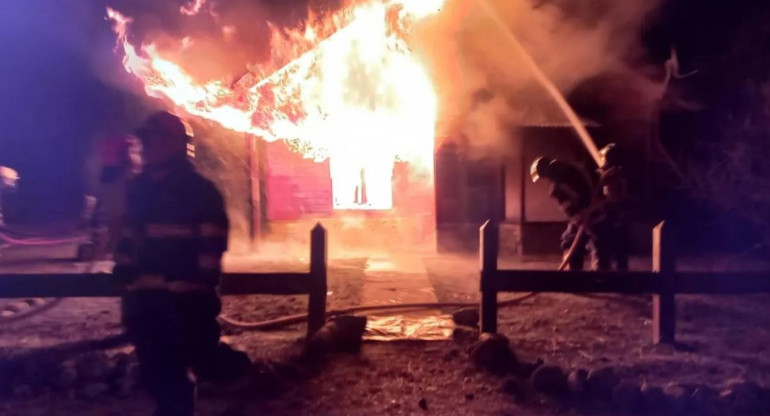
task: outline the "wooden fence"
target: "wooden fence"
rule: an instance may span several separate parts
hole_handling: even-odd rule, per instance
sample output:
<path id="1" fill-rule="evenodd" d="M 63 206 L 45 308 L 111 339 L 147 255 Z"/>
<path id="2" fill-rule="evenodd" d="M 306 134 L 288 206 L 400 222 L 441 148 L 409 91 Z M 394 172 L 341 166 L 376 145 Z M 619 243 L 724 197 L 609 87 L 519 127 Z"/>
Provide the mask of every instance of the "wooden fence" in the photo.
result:
<path id="1" fill-rule="evenodd" d="M 225 295 L 243 295 L 260 294 L 285 295 L 308 294 L 308 322 L 307 331 L 308 339 L 325 324 L 327 283 L 327 231 L 318 223 L 311 231 L 310 262 L 309 271 L 304 273 L 227 273 L 223 275 L 220 286 L 220 294 Z M 119 297 L 125 290 L 109 273 L 92 274 L 0 274 L 0 298 L 55 297 Z"/>
<path id="2" fill-rule="evenodd" d="M 653 343 L 675 343 L 676 316 L 675 294 L 747 294 L 770 292 L 770 272 L 677 272 L 675 250 L 670 231 L 661 223 L 653 229 L 653 243 L 652 272 L 573 272 L 518 270 L 498 270 L 499 232 L 497 224 L 489 220 L 480 228 L 480 250 L 481 332 L 497 333 L 497 293 L 503 292 L 586 293 L 652 294 Z"/>

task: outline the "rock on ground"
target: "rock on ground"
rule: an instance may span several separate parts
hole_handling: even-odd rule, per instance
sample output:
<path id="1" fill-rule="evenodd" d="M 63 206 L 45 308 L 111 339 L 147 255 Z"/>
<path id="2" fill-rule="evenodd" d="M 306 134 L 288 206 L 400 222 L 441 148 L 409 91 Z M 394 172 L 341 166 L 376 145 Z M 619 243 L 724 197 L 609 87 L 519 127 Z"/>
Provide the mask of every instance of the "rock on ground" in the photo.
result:
<path id="1" fill-rule="evenodd" d="M 83 387 L 79 394 L 81 398 L 89 400 L 97 399 L 106 395 L 110 392 L 110 388 L 108 384 L 101 382 L 89 384 Z"/>
<path id="2" fill-rule="evenodd" d="M 662 388 L 645 383 L 641 387 L 640 391 L 642 399 L 642 404 L 645 412 L 649 414 L 658 414 L 667 407 L 667 398 Z"/>
<path id="3" fill-rule="evenodd" d="M 541 392 L 551 394 L 562 394 L 568 391 L 567 378 L 561 368 L 557 366 L 546 366 L 544 365 L 535 370 L 530 379 L 531 382 L 535 389 Z"/>
<path id="4" fill-rule="evenodd" d="M 725 383 L 725 388 L 720 395 L 725 406 L 735 412 L 740 413 L 754 413 L 767 411 L 770 406 L 768 402 L 768 394 L 755 383 L 739 379 L 730 380 Z"/>
<path id="5" fill-rule="evenodd" d="M 509 342 L 507 338 L 498 334 L 485 333 L 480 336 L 478 341 L 471 347 L 470 354 L 473 361 L 479 366 L 487 370 L 497 373 L 505 373 L 516 367 L 517 363 L 515 356 L 509 347 Z"/>
<path id="6" fill-rule="evenodd" d="M 609 367 L 593 370 L 587 375 L 587 380 L 591 394 L 598 397 L 610 397 L 614 388 L 620 381 L 613 368 Z"/>
<path id="7" fill-rule="evenodd" d="M 667 398 L 667 402 L 673 412 L 681 413 L 687 408 L 690 391 L 683 386 L 672 382 L 666 385 L 663 390 Z"/>
<path id="8" fill-rule="evenodd" d="M 628 380 L 623 380 L 617 384 L 613 390 L 612 399 L 613 406 L 624 411 L 634 411 L 641 408 L 642 398 L 640 387 L 634 381 Z"/>
<path id="9" fill-rule="evenodd" d="M 466 308 L 455 311 L 452 315 L 452 318 L 455 324 L 458 325 L 472 327 L 477 327 L 479 320 L 479 313 L 477 309 L 473 308 Z"/>
<path id="10" fill-rule="evenodd" d="M 570 393 L 576 396 L 581 396 L 587 393 L 588 389 L 588 381 L 587 383 L 588 372 L 582 368 L 571 371 L 567 379 L 567 382 Z"/>

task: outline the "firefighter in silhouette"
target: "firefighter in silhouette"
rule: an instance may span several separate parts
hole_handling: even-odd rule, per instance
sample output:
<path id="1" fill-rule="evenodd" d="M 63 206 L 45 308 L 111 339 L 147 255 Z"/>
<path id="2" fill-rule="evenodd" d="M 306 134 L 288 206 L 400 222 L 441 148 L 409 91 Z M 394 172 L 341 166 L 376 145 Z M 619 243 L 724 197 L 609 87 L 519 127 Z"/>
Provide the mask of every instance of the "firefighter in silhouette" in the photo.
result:
<path id="1" fill-rule="evenodd" d="M 19 180 L 19 175 L 15 170 L 5 166 L 0 166 L 0 226 L 5 225 L 4 221 L 3 210 L 3 199 L 2 197 L 3 193 L 15 192 L 17 188 L 17 184 Z"/>
<path id="2" fill-rule="evenodd" d="M 599 181 L 602 190 L 600 207 L 602 219 L 595 227 L 599 238 L 597 242 L 600 245 L 598 249 L 600 255 L 598 259 L 599 263 L 598 268 L 604 271 L 613 267 L 619 271 L 628 271 L 629 243 L 627 211 L 628 213 L 628 198 L 627 182 L 622 169 L 620 150 L 613 142 L 600 150 Z"/>
<path id="3" fill-rule="evenodd" d="M 187 375 L 191 370 L 196 379 L 218 384 L 241 383 L 251 375 L 251 363 L 246 355 L 220 342 L 220 328 L 216 319 L 222 309 L 217 289 L 220 280 L 222 255 L 227 250 L 228 222 L 222 196 L 213 183 L 198 174 L 187 157 L 192 130 L 178 116 L 167 112 L 160 112 L 150 116 L 136 133 L 142 144 L 143 172 L 131 181 L 128 188 L 125 226 L 116 253 L 114 274 L 127 285 L 122 301 L 122 317 L 127 333 L 136 347 L 143 383 L 159 405 L 156 415 L 194 415 L 196 383 Z"/>
<path id="4" fill-rule="evenodd" d="M 84 215 L 84 220 L 88 221 L 92 231 L 92 241 L 97 244 L 96 253 L 96 259 L 112 258 L 118 243 L 121 227 L 121 223 L 125 213 L 127 185 L 131 178 L 138 173 L 139 164 L 136 138 L 129 135 L 113 135 L 101 139 L 98 144 L 99 164 L 99 171 L 96 198 L 91 197 L 86 199 L 86 207 Z"/>
<path id="5" fill-rule="evenodd" d="M 562 235 L 561 248 L 566 255 L 574 243 L 575 249 L 568 263 L 569 269 L 575 271 L 583 269 L 585 255 L 590 252 L 592 259 L 592 269 L 600 271 L 610 270 L 613 266 L 620 271 L 628 271 L 628 241 L 625 215 L 626 183 L 622 173 L 617 149 L 613 143 L 601 150 L 600 166 L 597 172 L 599 176 L 597 186 L 587 172 L 574 164 L 545 157 L 538 158 L 531 166 L 531 176 L 535 183 L 542 177 L 552 182 L 550 194 L 569 218 L 567 229 Z M 577 235 L 581 226 L 584 226 L 584 233 Z M 580 239 L 575 243 L 575 237 Z"/>
<path id="6" fill-rule="evenodd" d="M 568 217 L 568 225 L 561 238 L 561 248 L 566 256 L 577 235 L 582 221 L 581 217 L 591 205 L 593 193 L 593 184 L 586 172 L 575 164 L 546 157 L 540 157 L 533 162 L 530 171 L 533 182 L 537 182 L 542 178 L 551 182 L 550 195 L 558 204 L 561 209 Z M 584 260 L 590 248 L 595 256 L 594 244 L 590 244 L 592 239 L 592 233 L 584 232 L 577 243 L 574 251 L 568 262 L 569 270 L 578 271 L 583 269 Z"/>

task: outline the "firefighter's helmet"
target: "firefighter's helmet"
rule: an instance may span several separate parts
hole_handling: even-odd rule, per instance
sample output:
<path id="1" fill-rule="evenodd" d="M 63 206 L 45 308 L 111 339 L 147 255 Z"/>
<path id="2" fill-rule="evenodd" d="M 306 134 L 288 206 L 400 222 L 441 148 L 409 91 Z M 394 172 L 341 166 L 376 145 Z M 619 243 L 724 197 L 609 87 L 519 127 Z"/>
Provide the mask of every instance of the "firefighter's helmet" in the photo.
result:
<path id="1" fill-rule="evenodd" d="M 137 135 L 142 139 L 152 133 L 161 135 L 168 138 L 176 138 L 183 139 L 189 143 L 193 137 L 193 132 L 191 126 L 177 115 L 167 111 L 160 111 L 149 116 L 137 131 Z"/>
<path id="2" fill-rule="evenodd" d="M 615 143 L 611 143 L 606 146 L 600 150 L 600 168 L 605 169 L 613 168 L 621 165 L 619 150 Z"/>
<path id="3" fill-rule="evenodd" d="M 554 160 L 548 157 L 539 157 L 532 163 L 530 169 L 530 173 L 533 183 L 536 183 L 542 177 L 548 177 L 548 168 L 553 161 Z"/>

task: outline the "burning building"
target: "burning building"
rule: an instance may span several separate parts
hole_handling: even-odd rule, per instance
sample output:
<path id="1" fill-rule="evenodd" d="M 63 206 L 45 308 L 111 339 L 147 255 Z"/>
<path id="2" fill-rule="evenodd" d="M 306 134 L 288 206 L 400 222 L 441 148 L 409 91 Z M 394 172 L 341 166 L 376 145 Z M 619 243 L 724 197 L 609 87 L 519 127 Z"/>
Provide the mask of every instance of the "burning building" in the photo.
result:
<path id="1" fill-rule="evenodd" d="M 563 154 L 586 156 L 578 141 L 559 132 L 573 125 L 554 106 L 557 117 L 536 107 L 512 123 L 507 146 L 514 151 L 463 162 L 462 141 L 443 128 L 439 95 L 422 56 L 409 43 L 414 26 L 440 12 L 446 0 L 389 0 L 357 3 L 330 16 L 312 17 L 300 30 L 283 31 L 272 27 L 271 49 L 274 62 L 250 69 L 235 80 L 198 82 L 166 52 L 149 42 L 138 48 L 129 41 L 130 18 L 108 8 L 127 71 L 141 80 L 148 95 L 166 100 L 192 116 L 215 122 L 240 134 L 249 142 L 252 212 L 250 216 L 254 236 L 264 240 L 304 238 L 312 223 L 321 220 L 330 230 L 332 247 L 357 248 L 363 244 L 410 250 L 427 247 L 451 250 L 472 249 L 477 242 L 478 225 L 489 217 L 502 221 L 506 245 L 512 252 L 523 252 L 531 222 L 554 223 L 564 220 L 545 202 L 545 190 L 525 184 L 528 163 L 543 147 L 541 140 L 527 140 L 535 130 Z M 193 41 L 186 37 L 177 45 L 183 49 Z M 456 243 L 465 241 L 474 242 L 469 246 Z"/>

